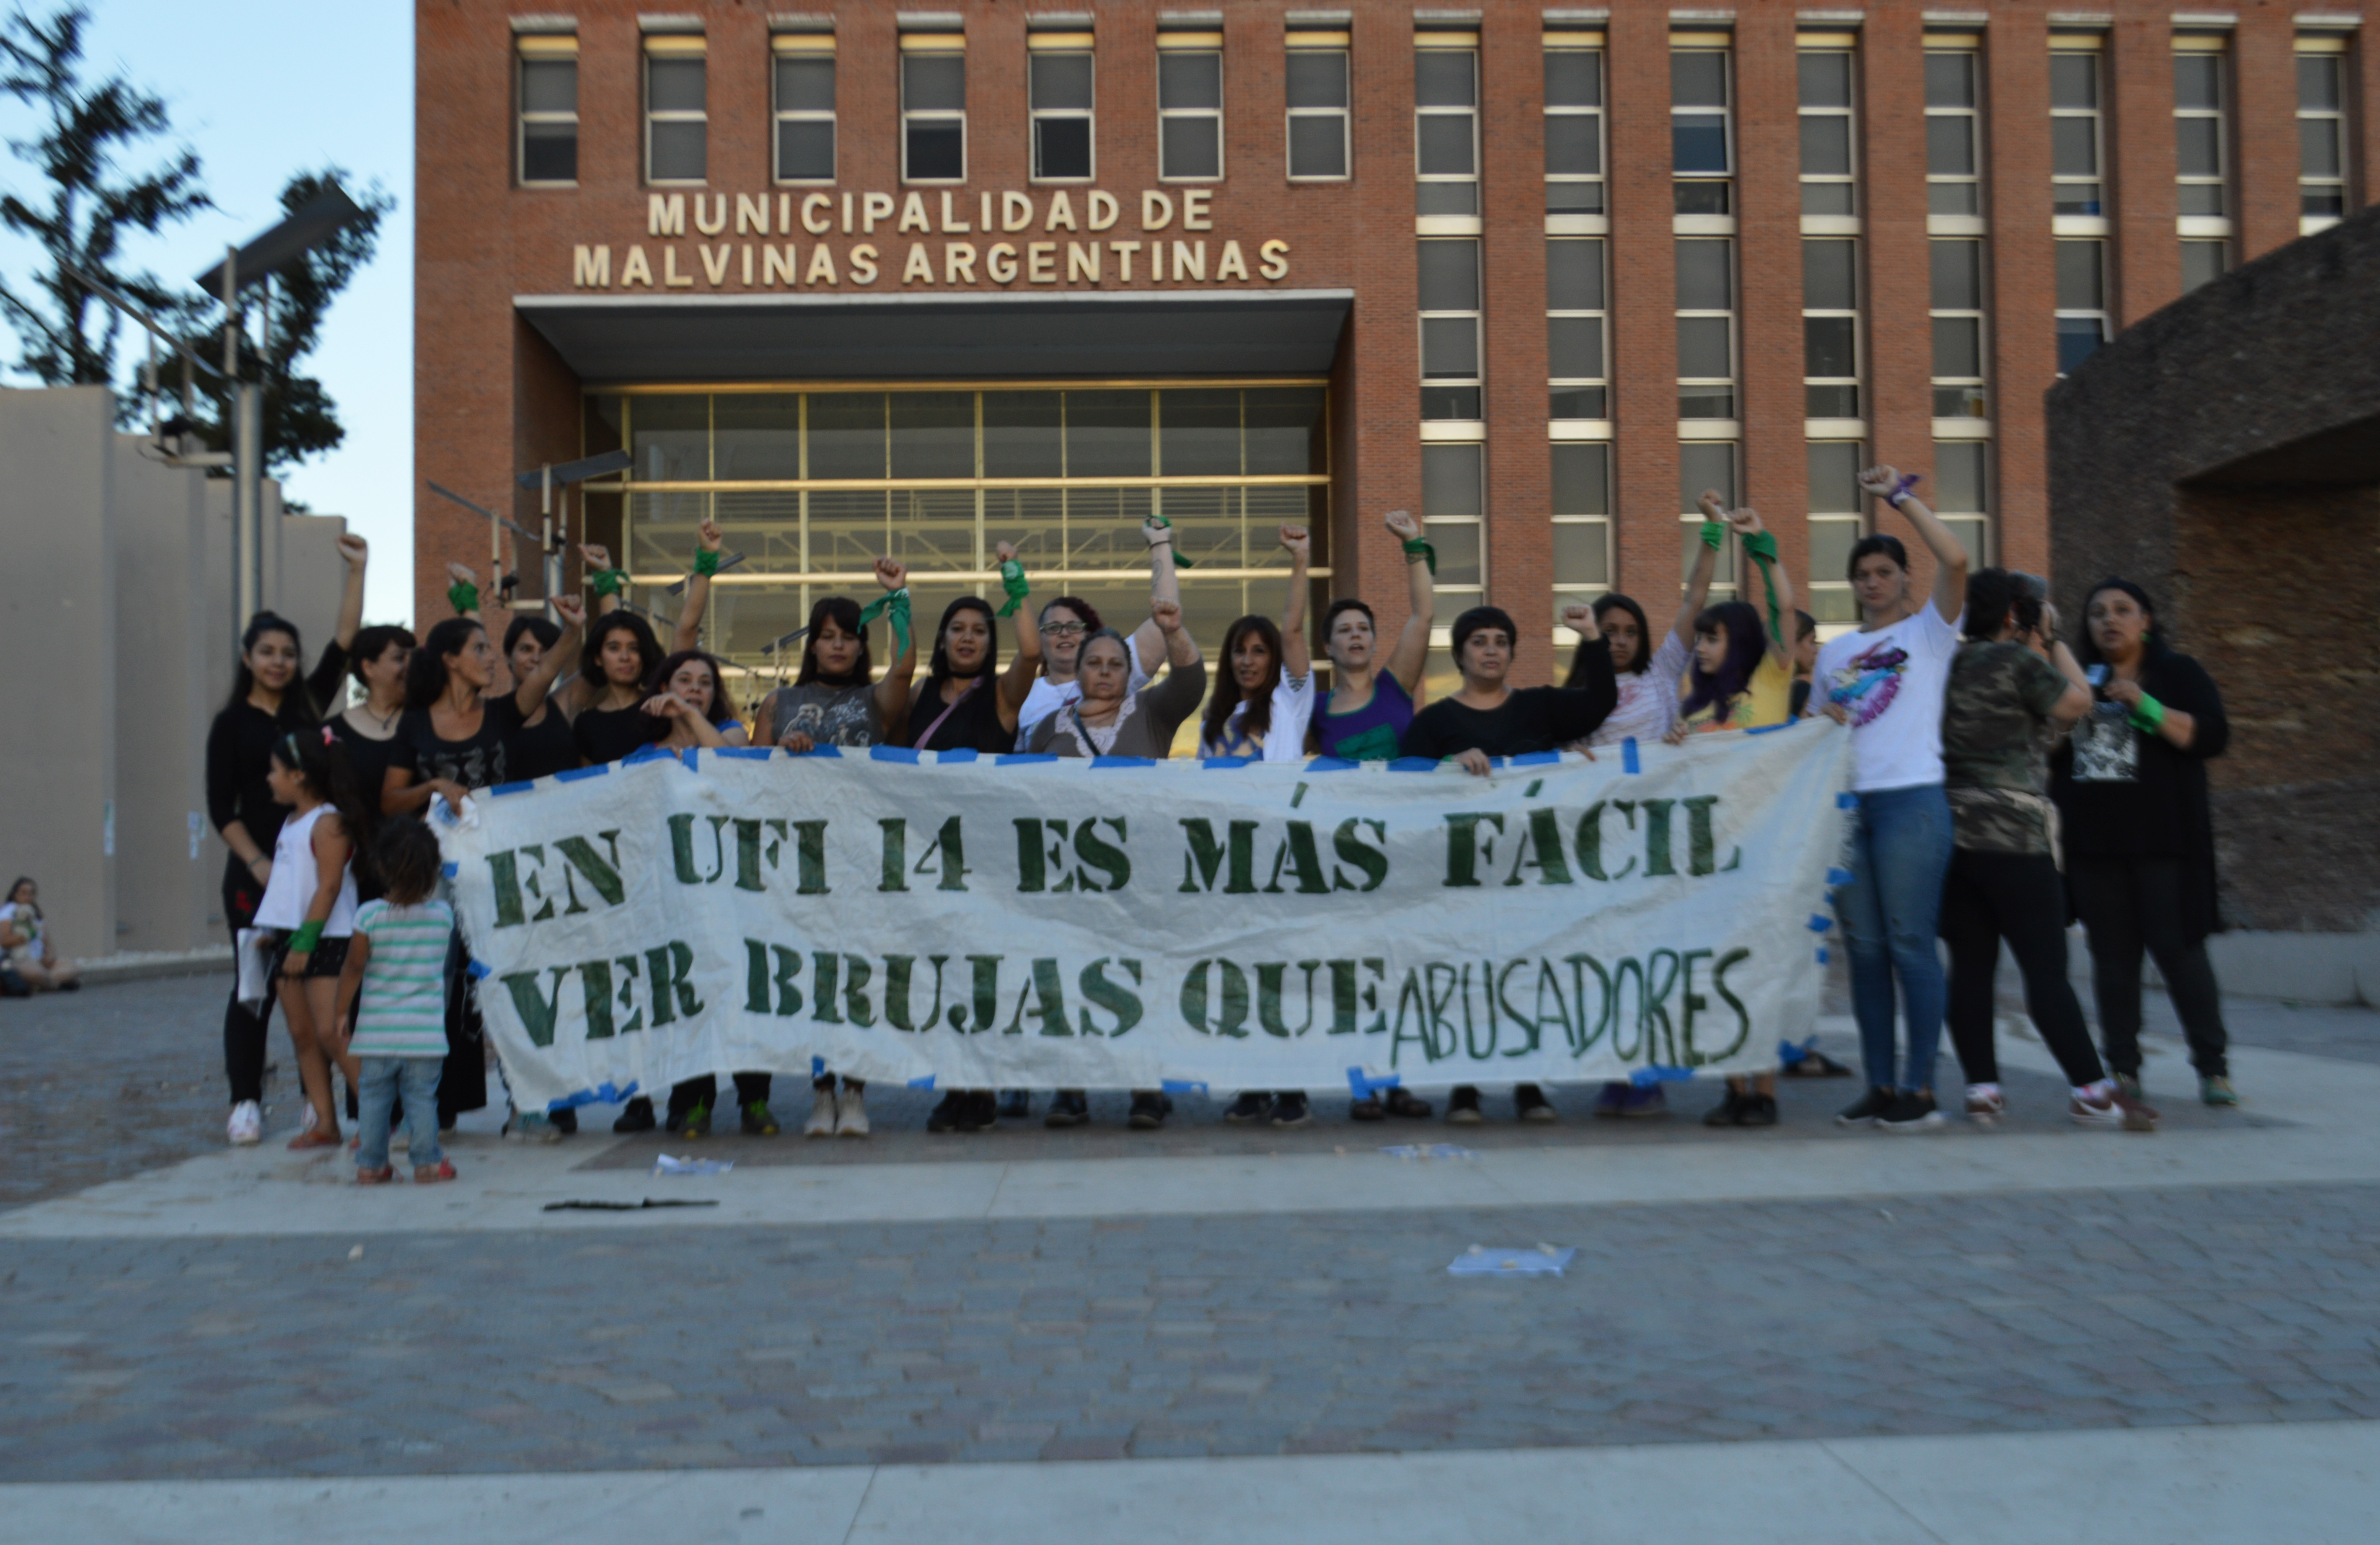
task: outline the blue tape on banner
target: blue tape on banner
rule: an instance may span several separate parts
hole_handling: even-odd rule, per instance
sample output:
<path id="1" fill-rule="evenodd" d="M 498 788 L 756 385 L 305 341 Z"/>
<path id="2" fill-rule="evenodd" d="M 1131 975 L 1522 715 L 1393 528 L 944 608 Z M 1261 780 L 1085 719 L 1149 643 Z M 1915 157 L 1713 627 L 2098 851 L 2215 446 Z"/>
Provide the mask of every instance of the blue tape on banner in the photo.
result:
<path id="1" fill-rule="evenodd" d="M 1380 1091 L 1401 1087 L 1401 1075 L 1391 1074 L 1378 1078 L 1368 1077 L 1361 1067 L 1350 1067 L 1346 1072 L 1352 1093 L 1358 1100 L 1369 1098 Z"/>
<path id="2" fill-rule="evenodd" d="M 1833 927 L 1833 920 L 1823 915 L 1813 913 L 1805 925 L 1815 933 L 1823 933 Z"/>
<path id="3" fill-rule="evenodd" d="M 534 791 L 535 784 L 531 781 L 523 780 L 503 784 L 482 791 L 492 796 L 504 796 Z"/>
<path id="4" fill-rule="evenodd" d="M 1436 759 L 1422 757 L 1399 757 L 1388 763 L 1389 771 L 1402 773 L 1431 772 L 1436 770 L 1440 764 Z"/>
<path id="5" fill-rule="evenodd" d="M 740 746 L 728 746 L 716 749 L 712 752 L 713 756 L 747 760 L 766 761 L 775 754 L 775 747 Z"/>
<path id="6" fill-rule="evenodd" d="M 1839 867 L 1831 867 L 1827 871 L 1826 881 L 1830 886 L 1840 886 L 1852 883 L 1855 876 L 1849 870 Z"/>
<path id="7" fill-rule="evenodd" d="M 1002 766 L 1028 764 L 1054 763 L 1062 759 L 1051 754 L 1017 753 L 998 754 L 995 759 L 995 766 Z"/>
<path id="8" fill-rule="evenodd" d="M 1225 755 L 1202 758 L 1199 764 L 1202 767 L 1227 769 L 1242 767 L 1250 765 L 1254 759 L 1246 756 Z"/>
<path id="9" fill-rule="evenodd" d="M 698 747 L 690 747 L 681 750 L 680 758 L 687 768 L 692 771 L 699 771 L 698 757 L 702 749 Z"/>
<path id="10" fill-rule="evenodd" d="M 1675 1081 L 1682 1082 L 1690 1081 L 1694 1076 L 1689 1068 L 1659 1065 L 1650 1065 L 1633 1070 L 1628 1081 L 1636 1088 L 1649 1088 L 1660 1083 Z"/>
<path id="11" fill-rule="evenodd" d="M 1562 759 L 1562 753 L 1555 751 L 1517 754 L 1509 759 L 1510 765 L 1516 766 L 1559 765 Z"/>
<path id="12" fill-rule="evenodd" d="M 1623 771 L 1632 776 L 1642 772 L 1642 766 L 1637 740 L 1633 737 L 1626 737 L 1622 742 L 1622 760 Z"/>
<path id="13" fill-rule="evenodd" d="M 1208 1092 L 1208 1086 L 1205 1081 L 1165 1080 L 1160 1081 L 1160 1090 L 1166 1094 L 1182 1094 L 1194 1093 L 1204 1095 Z"/>
<path id="14" fill-rule="evenodd" d="M 1836 803 L 1839 809 L 1856 809 L 1859 804 L 1859 798 L 1856 792 L 1846 791 L 1838 793 Z"/>
<path id="15" fill-rule="evenodd" d="M 936 1080 L 933 1075 L 929 1075 L 909 1080 L 906 1087 L 914 1090 L 929 1091 L 936 1087 Z"/>
<path id="16" fill-rule="evenodd" d="M 1791 728 L 1791 720 L 1772 724 L 1754 727 L 1744 731 L 1749 734 L 1763 734 Z"/>
<path id="17" fill-rule="evenodd" d="M 571 782 L 607 775 L 612 769 L 610 764 L 599 764 L 594 766 L 563 771 L 554 775 L 556 782 Z"/>
<path id="18" fill-rule="evenodd" d="M 1778 1045 L 1778 1053 L 1780 1068 L 1789 1068 L 1808 1058 L 1809 1053 L 1807 1044 L 1797 1044 L 1789 1041 L 1780 1041 Z"/>
<path id="19" fill-rule="evenodd" d="M 841 759 L 841 749 L 832 744 L 816 744 L 809 752 L 797 754 Z"/>
<path id="20" fill-rule="evenodd" d="M 492 969 L 474 959 L 467 962 L 467 972 L 475 980 L 485 980 L 492 974 Z"/>
<path id="21" fill-rule="evenodd" d="M 457 877 L 459 874 L 459 864 L 451 862 L 441 864 L 443 875 L 450 880 Z"/>
<path id="22" fill-rule="evenodd" d="M 1310 772 L 1334 772 L 1359 769 L 1364 764 L 1357 760 L 1330 756 L 1318 756 L 1306 761 L 1306 770 Z"/>
<path id="23" fill-rule="evenodd" d="M 811 1062 L 811 1076 L 814 1080 L 825 1074 L 825 1064 L 823 1058 L 818 1056 L 813 1056 Z"/>
<path id="24" fill-rule="evenodd" d="M 624 767 L 641 765 L 658 760 L 677 760 L 677 754 L 657 744 L 641 747 L 621 758 L 619 765 Z"/>
<path id="25" fill-rule="evenodd" d="M 972 748 L 959 748 L 936 753 L 936 765 L 946 765 L 972 763 L 979 759 L 979 753 Z"/>
<path id="26" fill-rule="evenodd" d="M 1817 964 L 1824 965 L 1830 962 L 1830 953 L 1826 948 L 1822 947 L 1815 950 L 1815 959 Z"/>
<path id="27" fill-rule="evenodd" d="M 634 1080 L 623 1087 L 616 1087 L 608 1081 L 591 1090 L 586 1090 L 549 1102 L 548 1113 L 559 1113 L 586 1105 L 601 1104 L 624 1104 L 638 1096 L 640 1086 Z"/>
<path id="28" fill-rule="evenodd" d="M 1156 759 L 1135 756 L 1110 755 L 1098 755 L 1091 759 L 1091 770 L 1125 769 L 1152 767 L 1158 765 Z"/>
<path id="29" fill-rule="evenodd" d="M 915 748 L 883 745 L 872 745 L 868 750 L 870 760 L 917 765 L 919 758 L 919 753 Z"/>

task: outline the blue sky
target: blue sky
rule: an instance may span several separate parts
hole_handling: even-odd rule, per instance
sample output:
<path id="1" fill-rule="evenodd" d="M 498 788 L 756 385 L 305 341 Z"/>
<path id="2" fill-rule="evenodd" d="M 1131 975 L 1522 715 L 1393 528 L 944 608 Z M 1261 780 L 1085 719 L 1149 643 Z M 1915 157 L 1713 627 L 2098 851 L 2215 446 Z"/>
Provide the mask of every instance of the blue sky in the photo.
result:
<path id="1" fill-rule="evenodd" d="M 399 0 L 342 0 L 337 4 L 241 0 L 199 7 L 153 0 L 94 0 L 85 63 L 93 79 L 118 71 L 166 100 L 176 132 L 200 154 L 205 183 L 219 207 L 131 248 L 130 260 L 170 284 L 187 284 L 225 250 L 280 219 L 277 193 L 292 172 L 336 163 L 358 187 L 376 179 L 398 202 L 382 225 L 378 255 L 332 310 L 311 367 L 337 404 L 347 438 L 340 449 L 298 466 L 287 479 L 288 493 L 321 513 L 343 514 L 373 546 L 367 613 L 372 620 L 408 620 L 411 609 L 413 6 Z M 0 180 L 31 202 L 42 186 L 30 166 L 0 151 Z M 24 243 L 0 235 L 0 266 L 14 280 L 29 272 L 32 253 Z M 0 127 L 9 139 L 23 137 L 30 117 L 11 100 L 0 106 Z M 15 334 L 0 328 L 0 358 L 16 359 Z M 52 15 L 56 0 L 28 0 L 34 16 Z M 140 356 L 128 341 L 121 357 L 128 367 Z M 8 384 L 27 384 L 10 368 Z"/>

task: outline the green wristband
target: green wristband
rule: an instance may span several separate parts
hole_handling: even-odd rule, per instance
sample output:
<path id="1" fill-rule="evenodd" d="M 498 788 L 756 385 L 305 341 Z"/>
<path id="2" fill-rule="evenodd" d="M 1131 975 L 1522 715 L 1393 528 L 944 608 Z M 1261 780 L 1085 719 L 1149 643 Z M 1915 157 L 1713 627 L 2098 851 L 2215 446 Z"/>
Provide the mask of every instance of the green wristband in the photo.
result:
<path id="1" fill-rule="evenodd" d="M 1719 550 L 1728 529 L 1726 523 L 1706 520 L 1700 529 L 1700 537 L 1706 547 L 1715 551 Z"/>
<path id="2" fill-rule="evenodd" d="M 458 582 L 450 585 L 446 595 L 458 615 L 477 610 L 479 605 L 479 591 L 475 585 Z"/>
<path id="3" fill-rule="evenodd" d="M 1021 564 L 1014 559 L 1001 563 L 1000 573 L 1004 591 L 1008 597 L 1008 603 L 998 611 L 997 616 L 1003 618 L 1015 614 L 1030 593 L 1029 584 Z"/>
<path id="4" fill-rule="evenodd" d="M 309 920 L 301 924 L 291 936 L 288 953 L 311 954 L 319 943 L 326 922 L 322 920 Z"/>
<path id="5" fill-rule="evenodd" d="M 879 617 L 889 613 L 897 653 L 906 653 L 910 646 L 911 601 L 908 589 L 905 586 L 888 594 L 862 610 L 859 625 L 864 628 Z"/>
<path id="6" fill-rule="evenodd" d="M 695 575 L 708 577 L 716 573 L 720 566 L 721 555 L 716 549 L 698 549 L 695 555 L 693 568 Z"/>
<path id="7" fill-rule="evenodd" d="M 1425 538 L 1417 537 L 1402 542 L 1402 550 L 1410 557 L 1417 556 L 1423 559 L 1434 577 L 1438 567 L 1437 556 L 1433 546 Z"/>
<path id="8" fill-rule="evenodd" d="M 2157 699 L 2143 693 L 2139 701 L 2130 711 L 2128 718 L 2133 727 L 2144 732 L 2155 733 L 2160 730 L 2166 713 L 2165 706 Z"/>
<path id="9" fill-rule="evenodd" d="M 599 597 L 615 597 L 620 595 L 626 576 L 625 571 L 614 568 L 594 571 L 589 577 L 593 591 Z"/>

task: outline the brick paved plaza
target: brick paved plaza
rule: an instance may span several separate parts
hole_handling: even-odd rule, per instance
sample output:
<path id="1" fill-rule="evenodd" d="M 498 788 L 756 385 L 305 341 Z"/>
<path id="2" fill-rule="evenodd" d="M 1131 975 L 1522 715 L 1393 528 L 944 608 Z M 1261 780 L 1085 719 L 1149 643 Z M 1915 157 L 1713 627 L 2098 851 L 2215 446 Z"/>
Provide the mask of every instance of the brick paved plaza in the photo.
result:
<path id="1" fill-rule="evenodd" d="M 530 1149 L 497 1141 L 491 1112 L 465 1118 L 454 1188 L 358 1192 L 345 1158 L 286 1154 L 286 1081 L 261 1150 L 220 1147 L 216 978 L 108 986 L 0 1014 L 0 1113 L 14 1162 L 0 1191 L 0 1538 L 363 1538 L 392 1504 L 459 1538 L 591 1538 L 669 1530 L 691 1539 L 904 1539 L 958 1516 L 980 1538 L 1448 1539 L 1530 1521 L 1594 1538 L 1730 1524 L 1766 1539 L 2082 1539 L 2133 1517 L 2170 1539 L 2367 1539 L 2380 1418 L 2380 1014 L 2233 1001 L 2243 1111 L 2183 1104 L 2184 1067 L 2171 1040 L 2149 1066 L 2170 1118 L 2149 1138 L 2067 1129 L 2045 1054 L 2011 1037 L 2009 1125 L 1911 1140 L 1840 1132 L 1827 1117 L 1849 1082 L 1786 1083 L 1786 1123 L 1772 1132 L 1706 1131 L 1696 1088 L 1667 1122 L 1594 1122 L 1577 1088 L 1554 1128 L 1353 1127 L 1329 1104 L 1305 1130 L 1234 1129 L 1196 1099 L 1160 1134 L 1124 1132 L 1120 1102 L 1087 1130 L 928 1138 L 918 1095 L 887 1093 L 870 1142 L 712 1138 L 698 1152 L 737 1164 L 720 1177 L 658 1177 L 651 1160 L 691 1145 L 610 1136 L 604 1109 L 567 1143 Z M 1446 1274 L 1460 1251 L 1543 1242 L 1580 1249 L 1567 1277 L 1481 1282 Z M 543 1211 L 550 1201 L 717 1201 L 719 1207 L 627 1213 Z M 1377 1152 L 1390 1141 L 1460 1141 L 1472 1159 L 1403 1163 Z"/>

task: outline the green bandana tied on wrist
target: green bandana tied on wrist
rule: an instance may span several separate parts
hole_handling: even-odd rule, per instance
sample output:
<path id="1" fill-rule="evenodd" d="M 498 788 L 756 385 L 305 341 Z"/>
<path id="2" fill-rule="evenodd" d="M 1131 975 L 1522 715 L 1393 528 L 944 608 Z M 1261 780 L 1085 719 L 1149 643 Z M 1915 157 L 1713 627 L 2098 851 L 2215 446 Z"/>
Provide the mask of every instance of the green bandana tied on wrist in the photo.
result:
<path id="1" fill-rule="evenodd" d="M 2139 701 L 2129 712 L 2129 722 L 2139 730 L 2149 733 L 2159 733 L 2166 713 L 2166 707 L 2157 699 L 2143 693 Z"/>
<path id="2" fill-rule="evenodd" d="M 998 617 L 1006 618 L 1016 613 L 1030 593 L 1029 584 L 1020 562 L 1012 560 L 1002 562 L 999 573 L 1009 602 L 997 612 Z"/>
<path id="3" fill-rule="evenodd" d="M 449 586 L 447 597 L 458 615 L 475 611 L 479 606 L 479 590 L 475 585 L 458 581 Z"/>
<path id="4" fill-rule="evenodd" d="M 1700 527 L 1700 538 L 1704 546 L 1717 552 L 1721 548 L 1728 527 L 1724 522 L 1706 520 Z"/>
<path id="5" fill-rule="evenodd" d="M 910 595 L 905 586 L 888 594 L 867 606 L 860 614 L 860 625 L 863 629 L 879 617 L 889 613 L 897 654 L 909 652 L 911 637 L 910 623 L 911 618 Z"/>
<path id="6" fill-rule="evenodd" d="M 301 924 L 291 936 L 288 953 L 310 955 L 319 944 L 325 923 L 324 920 L 309 920 Z"/>
<path id="7" fill-rule="evenodd" d="M 1769 628 L 1772 637 L 1782 643 L 1781 617 L 1772 570 L 1778 559 L 1777 546 L 1773 534 L 1764 530 L 1742 537 L 1742 546 L 1745 552 L 1758 566 L 1765 587 Z"/>
<path id="8" fill-rule="evenodd" d="M 1402 550 L 1409 558 L 1419 557 L 1426 562 L 1431 574 L 1435 576 L 1438 567 L 1437 556 L 1433 546 L 1425 538 L 1417 537 L 1402 542 Z"/>
<path id="9" fill-rule="evenodd" d="M 616 597 L 620 595 L 626 578 L 625 572 L 617 568 L 596 570 L 588 577 L 596 597 Z"/>
<path id="10" fill-rule="evenodd" d="M 1195 566 L 1192 561 L 1181 552 L 1177 539 L 1169 544 L 1174 548 L 1173 562 L 1178 569 L 1185 569 Z M 1149 523 L 1159 528 L 1171 531 L 1172 524 L 1169 518 L 1162 515 L 1149 516 Z"/>
<path id="11" fill-rule="evenodd" d="M 694 573 L 698 576 L 708 577 L 716 573 L 720 566 L 721 555 L 716 549 L 698 549 L 694 559 Z"/>

